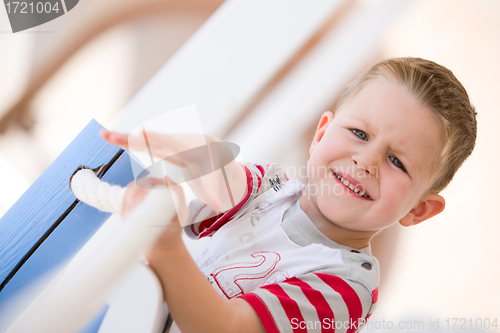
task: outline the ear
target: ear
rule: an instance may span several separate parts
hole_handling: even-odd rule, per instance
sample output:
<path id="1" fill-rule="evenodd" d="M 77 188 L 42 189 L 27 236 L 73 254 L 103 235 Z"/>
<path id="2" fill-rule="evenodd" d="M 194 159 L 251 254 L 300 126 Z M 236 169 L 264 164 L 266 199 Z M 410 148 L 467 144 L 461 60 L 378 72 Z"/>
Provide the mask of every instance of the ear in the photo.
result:
<path id="1" fill-rule="evenodd" d="M 400 224 L 407 227 L 409 226 L 416 225 L 440 213 L 444 210 L 445 206 L 445 199 L 441 196 L 437 194 L 429 193 L 422 198 L 419 204 L 400 220 Z"/>
<path id="2" fill-rule="evenodd" d="M 326 131 L 334 116 L 332 112 L 328 111 L 327 111 L 322 114 L 312 142 L 309 151 L 311 155 L 317 145 L 321 140 Z"/>

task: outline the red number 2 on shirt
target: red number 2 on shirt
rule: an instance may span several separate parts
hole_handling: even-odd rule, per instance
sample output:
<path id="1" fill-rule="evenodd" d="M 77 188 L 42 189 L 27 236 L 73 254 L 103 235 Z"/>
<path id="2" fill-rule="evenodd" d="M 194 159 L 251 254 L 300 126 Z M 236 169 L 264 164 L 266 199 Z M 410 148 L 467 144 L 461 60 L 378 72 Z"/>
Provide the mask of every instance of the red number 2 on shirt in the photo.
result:
<path id="1" fill-rule="evenodd" d="M 244 262 L 236 263 L 221 267 L 215 270 L 211 275 L 222 292 L 228 299 L 236 297 L 241 295 L 256 288 L 266 285 L 282 281 L 288 278 L 288 273 L 278 270 L 274 270 L 281 257 L 277 252 L 260 251 L 256 252 L 251 255 L 255 260 L 248 262 Z"/>

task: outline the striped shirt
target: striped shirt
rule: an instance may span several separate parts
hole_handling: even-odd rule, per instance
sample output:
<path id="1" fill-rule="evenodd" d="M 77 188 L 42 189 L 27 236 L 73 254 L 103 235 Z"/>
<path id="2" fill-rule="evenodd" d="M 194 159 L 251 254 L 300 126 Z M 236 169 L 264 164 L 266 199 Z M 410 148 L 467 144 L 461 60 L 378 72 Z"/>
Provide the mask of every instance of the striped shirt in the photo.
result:
<path id="1" fill-rule="evenodd" d="M 371 315 L 378 296 L 379 268 L 377 260 L 371 255 L 369 246 L 358 250 L 335 243 L 320 232 L 302 210 L 298 201 L 304 188 L 302 184 L 288 179 L 279 165 L 275 164 L 268 165 L 242 164 L 247 174 L 247 191 L 242 201 L 223 215 L 214 213 L 203 203 L 196 201 L 190 204 L 190 223 L 184 230 L 192 238 L 211 237 L 205 248 L 196 260 L 198 266 L 223 298 L 241 297 L 251 304 L 268 332 L 357 332 Z"/>

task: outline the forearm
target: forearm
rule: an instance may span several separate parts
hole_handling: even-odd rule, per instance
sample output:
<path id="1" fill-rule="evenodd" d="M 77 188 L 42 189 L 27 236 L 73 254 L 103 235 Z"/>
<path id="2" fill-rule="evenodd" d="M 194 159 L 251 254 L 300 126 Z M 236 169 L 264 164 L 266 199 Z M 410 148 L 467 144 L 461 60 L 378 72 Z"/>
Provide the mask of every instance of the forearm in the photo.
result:
<path id="1" fill-rule="evenodd" d="M 165 299 L 173 318 L 183 333 L 212 332 L 216 333 L 235 332 L 265 332 L 263 327 L 257 315 L 248 303 L 242 299 L 225 300 L 217 293 L 198 268 L 180 239 L 166 250 L 155 251 L 150 259 L 152 267 L 160 279 L 163 289 Z"/>
<path id="2" fill-rule="evenodd" d="M 201 157 L 191 159 L 186 165 L 188 172 L 194 175 L 199 174 L 200 178 L 187 183 L 195 194 L 201 201 L 207 204 L 216 211 L 221 212 L 228 211 L 241 201 L 246 191 L 246 173 L 242 166 L 235 160 L 237 152 L 234 149 L 234 144 L 228 143 L 224 143 L 217 139 L 210 136 L 206 135 L 205 140 L 207 144 L 208 154 Z"/>
<path id="3" fill-rule="evenodd" d="M 246 192 L 247 183 L 245 170 L 243 168 L 237 161 L 233 161 L 225 166 L 223 170 L 218 170 L 193 181 L 187 183 L 193 191 L 196 197 L 216 211 L 220 212 L 224 212 L 229 210 L 239 203 L 243 198 Z"/>

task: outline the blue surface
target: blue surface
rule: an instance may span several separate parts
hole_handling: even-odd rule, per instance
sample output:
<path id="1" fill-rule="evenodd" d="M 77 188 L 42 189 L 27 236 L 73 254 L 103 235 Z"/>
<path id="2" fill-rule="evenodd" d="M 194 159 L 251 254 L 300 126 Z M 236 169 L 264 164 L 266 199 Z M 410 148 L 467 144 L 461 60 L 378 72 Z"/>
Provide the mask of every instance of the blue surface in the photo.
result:
<path id="1" fill-rule="evenodd" d="M 93 168 L 106 164 L 121 150 L 117 147 L 110 145 L 100 138 L 99 132 L 104 128 L 92 120 L 0 220 L 0 283 L 4 282 L 12 271 L 28 252 L 74 202 L 76 198 L 69 188 L 69 177 L 81 164 Z M 0 314 L 8 305 L 9 299 L 37 278 L 45 274 L 55 268 L 61 269 L 60 265 L 72 258 L 109 217 L 110 213 L 105 213 L 79 202 L 29 258 L 0 292 Z M 124 152 L 101 179 L 110 183 L 124 186 L 134 179 L 128 153 Z"/>
<path id="2" fill-rule="evenodd" d="M 79 333 L 97 333 L 100 327 L 109 307 L 107 304 L 85 327 L 78 332 Z"/>

